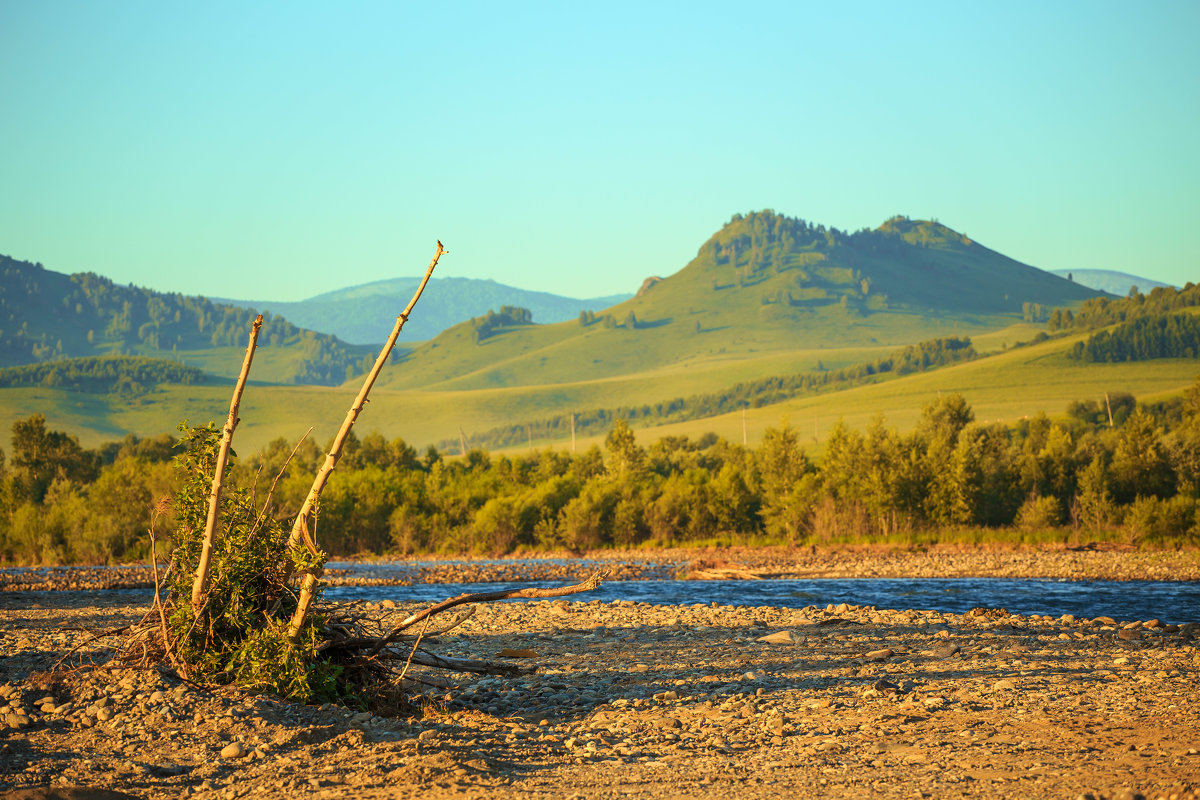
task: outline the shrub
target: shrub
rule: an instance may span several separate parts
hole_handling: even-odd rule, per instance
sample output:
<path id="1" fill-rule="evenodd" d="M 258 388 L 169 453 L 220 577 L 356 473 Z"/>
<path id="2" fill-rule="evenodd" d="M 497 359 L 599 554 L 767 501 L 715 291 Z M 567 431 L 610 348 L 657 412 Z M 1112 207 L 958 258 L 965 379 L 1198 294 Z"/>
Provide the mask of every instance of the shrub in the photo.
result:
<path id="1" fill-rule="evenodd" d="M 1017 527 L 1023 531 L 1030 532 L 1057 527 L 1062 524 L 1063 518 L 1061 506 L 1057 498 L 1048 496 L 1032 496 L 1026 500 L 1017 513 L 1016 522 Z"/>

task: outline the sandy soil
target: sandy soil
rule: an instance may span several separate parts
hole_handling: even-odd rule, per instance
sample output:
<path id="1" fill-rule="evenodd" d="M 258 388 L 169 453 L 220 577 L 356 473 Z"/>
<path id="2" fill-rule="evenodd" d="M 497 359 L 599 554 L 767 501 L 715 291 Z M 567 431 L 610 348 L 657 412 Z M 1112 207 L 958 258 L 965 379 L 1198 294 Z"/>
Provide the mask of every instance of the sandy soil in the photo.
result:
<path id="1" fill-rule="evenodd" d="M 509 680 L 424 672 L 445 685 L 431 692 L 422 718 L 392 719 L 334 707 L 304 707 L 229 690 L 207 691 L 155 671 L 79 670 L 50 682 L 39 675 L 70 648 L 101 654 L 89 633 L 139 619 L 144 609 L 115 605 L 101 593 L 7 591 L 0 601 L 0 791 L 66 789 L 77 786 L 113 789 L 135 797 L 593 798 L 642 797 L 1194 797 L 1200 782 L 1200 656 L 1195 625 L 1163 626 L 1155 621 L 1020 617 L 985 611 L 963 615 L 839 606 L 791 609 L 548 601 L 482 606 L 473 620 L 430 646 L 443 655 L 495 657 L 503 648 L 533 650 L 542 668 L 533 676 Z M 387 601 L 368 609 L 383 616 L 411 610 Z"/>

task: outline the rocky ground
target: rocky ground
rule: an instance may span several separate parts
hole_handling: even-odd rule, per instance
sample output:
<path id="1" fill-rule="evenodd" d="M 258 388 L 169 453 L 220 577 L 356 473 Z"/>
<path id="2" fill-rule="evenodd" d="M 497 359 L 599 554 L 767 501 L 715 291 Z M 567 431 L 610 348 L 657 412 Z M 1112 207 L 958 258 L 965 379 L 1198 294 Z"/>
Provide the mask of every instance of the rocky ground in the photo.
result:
<path id="1" fill-rule="evenodd" d="M 589 798 L 760 797 L 1196 797 L 1200 781 L 1200 653 L 1196 625 L 1164 626 L 1156 621 L 1021 617 L 985 610 L 963 615 L 844 606 L 800 609 L 670 606 L 559 600 L 485 605 L 465 625 L 430 646 L 441 654 L 493 658 L 503 649 L 533 651 L 540 671 L 517 680 L 421 672 L 434 683 L 420 718 L 395 719 L 334 707 L 304 707 L 229 690 L 202 690 L 155 671 L 81 669 L 50 679 L 43 672 L 69 649 L 104 660 L 90 632 L 130 623 L 145 609 L 117 605 L 100 592 L 9 592 L 0 596 L 0 788 L 19 796 L 49 797 L 49 788 L 104 787 L 137 797 Z M 368 610 L 383 617 L 412 610 L 387 601 Z"/>

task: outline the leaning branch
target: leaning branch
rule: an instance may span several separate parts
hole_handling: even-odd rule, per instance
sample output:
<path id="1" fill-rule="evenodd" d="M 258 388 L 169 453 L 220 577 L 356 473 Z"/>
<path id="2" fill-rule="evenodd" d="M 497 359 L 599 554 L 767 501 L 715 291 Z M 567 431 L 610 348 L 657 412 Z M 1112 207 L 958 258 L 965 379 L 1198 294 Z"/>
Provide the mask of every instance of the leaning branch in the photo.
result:
<path id="1" fill-rule="evenodd" d="M 433 257 L 421 282 L 405 310 L 400 314 L 372 369 L 367 376 L 331 446 L 324 463 L 315 478 L 309 493 L 293 524 L 288 541 L 288 552 L 300 546 L 301 541 L 313 551 L 317 550 L 310 536 L 313 513 L 322 492 L 340 457 L 342 449 L 358 416 L 365 406 L 368 394 L 386 362 L 404 325 L 423 292 L 441 255 L 446 252 L 439 239 Z M 297 641 L 314 599 L 317 583 L 323 571 L 323 565 L 319 564 L 305 572 L 296 609 L 289 623 L 287 636 L 293 644 Z"/>
<path id="2" fill-rule="evenodd" d="M 210 494 L 207 518 L 202 543 L 202 549 L 192 589 L 191 604 L 194 614 L 198 615 L 208 582 L 212 550 L 215 542 L 223 478 L 234 431 L 238 421 L 238 411 L 242 395 L 251 365 L 263 319 L 260 313 L 253 323 L 242 367 L 236 383 L 218 452 Z"/>
<path id="3" fill-rule="evenodd" d="M 371 652 L 372 655 L 378 653 L 411 626 L 429 617 L 460 605 L 512 599 L 534 599 L 566 596 L 591 591 L 599 587 L 608 572 L 602 570 L 593 574 L 581 583 L 563 587 L 543 588 L 530 587 L 524 588 L 465 594 L 444 601 L 411 615 L 393 627 L 385 636 L 381 638 Z"/>

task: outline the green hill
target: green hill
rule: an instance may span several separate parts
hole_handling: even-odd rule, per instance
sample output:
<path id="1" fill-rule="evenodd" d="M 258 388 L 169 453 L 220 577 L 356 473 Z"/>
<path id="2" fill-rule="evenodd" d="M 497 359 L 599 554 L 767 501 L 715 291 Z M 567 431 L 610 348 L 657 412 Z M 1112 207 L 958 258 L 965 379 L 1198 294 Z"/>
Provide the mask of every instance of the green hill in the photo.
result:
<path id="1" fill-rule="evenodd" d="M 71 358 L 106 356 L 145 356 L 182 362 L 215 375 L 229 377 L 237 374 L 254 312 L 198 297 L 156 292 L 132 286 L 121 286 L 94 273 L 61 274 L 31 263 L 0 255 L 0 368 Z M 283 318 L 265 316 L 260 341 L 264 354 L 255 371 L 255 379 L 283 383 L 331 385 L 340 383 L 372 361 L 371 348 L 348 345 L 331 336 L 300 329 Z"/>
<path id="2" fill-rule="evenodd" d="M 694 260 L 666 279 L 648 282 L 637 296 L 598 315 L 582 313 L 577 321 L 551 325 L 507 324 L 480 338 L 480 318 L 457 325 L 408 354 L 401 369 L 384 378 L 387 385 L 461 390 L 593 380 L 646 372 L 670 366 L 760 359 L 765 354 L 852 347 L 878 349 L 878 354 L 925 339 L 995 330 L 1020 319 L 1040 322 L 1052 307 L 1075 304 L 1102 294 L 1003 256 L 938 223 L 892 218 L 876 229 L 847 233 L 765 211 L 736 216 L 702 246 Z"/>
<path id="3" fill-rule="evenodd" d="M 747 397 L 749 436 L 791 411 L 827 420 L 841 413 L 866 419 L 875 409 L 914 415 L 947 376 L 976 375 L 979 392 L 971 402 L 1010 413 L 1054 412 L 1100 386 L 1139 394 L 1169 391 L 1191 382 L 1196 362 L 1172 359 L 1141 365 L 1089 365 L 1067 359 L 1066 351 L 1089 332 L 1136 312 L 1168 310 L 1179 303 L 1158 291 L 1142 299 L 1116 300 L 1006 258 L 937 223 L 894 218 L 877 229 L 847 233 L 763 212 L 735 218 L 706 242 L 690 264 L 601 315 L 583 313 L 576 321 L 538 326 L 522 308 L 503 307 L 449 329 L 435 339 L 395 358 L 384 372 L 358 425 L 420 445 L 458 440 L 461 428 L 470 442 L 490 431 L 508 430 L 508 442 L 531 424 L 591 411 L 649 407 L 656 413 L 633 415 L 636 425 L 671 422 L 650 432 L 715 430 L 733 439 L 741 436 L 742 412 L 721 413 Z M 0 308 L 0 342 L 44 348 L 36 359 L 117 353 L 162 355 L 215 375 L 231 377 L 240 365 L 250 313 L 201 299 L 126 289 L 94 276 L 63 276 L 9 260 L 2 263 L 6 282 L 17 265 L 19 278 L 39 289 L 25 293 L 37 314 L 22 311 L 15 299 Z M 313 424 L 315 441 L 327 440 L 343 418 L 358 381 L 339 386 L 280 386 L 319 366 L 328 377 L 360 368 L 356 350 L 335 339 L 288 327 L 270 319 L 243 404 L 237 447 L 247 452 L 279 436 L 293 440 Z M 132 433 L 149 436 L 172 430 L 179 420 L 220 420 L 228 406 L 228 387 L 209 382 L 144 384 L 145 392 L 99 394 L 24 376 L 16 387 L 0 389 L 0 430 L 37 411 L 90 446 Z M 834 376 L 841 370 L 882 363 L 909 344 L 967 336 L 980 357 L 965 364 L 899 377 L 895 370 L 854 388 L 823 383 L 814 395 L 805 376 Z M 561 422 L 533 434 L 533 445 L 569 444 L 569 432 Z M 1010 349 L 1045 330 L 1047 321 L 1071 332 L 1033 348 Z M 695 416 L 658 415 L 657 406 L 699 397 Z M 57 343 L 40 313 L 73 334 Z M 1075 317 L 1049 308 L 1074 307 Z M 596 433 L 580 431 L 580 445 Z"/>

